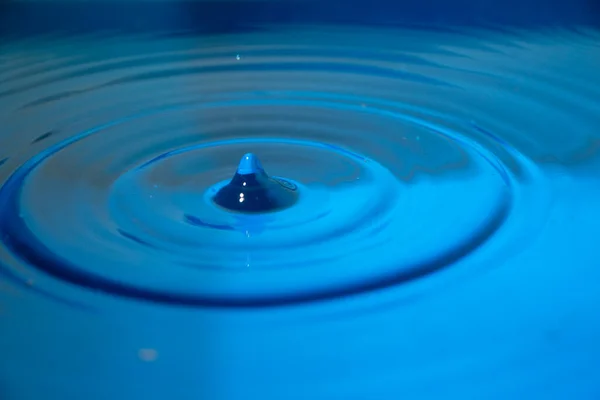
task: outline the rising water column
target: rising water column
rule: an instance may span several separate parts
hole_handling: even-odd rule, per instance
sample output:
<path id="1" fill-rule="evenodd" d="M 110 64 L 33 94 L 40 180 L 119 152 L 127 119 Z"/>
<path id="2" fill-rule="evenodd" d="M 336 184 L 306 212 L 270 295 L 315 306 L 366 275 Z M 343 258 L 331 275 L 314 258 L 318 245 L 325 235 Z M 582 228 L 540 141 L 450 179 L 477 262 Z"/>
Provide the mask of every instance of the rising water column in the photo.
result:
<path id="1" fill-rule="evenodd" d="M 261 213 L 277 211 L 290 207 L 297 202 L 299 195 L 296 185 L 284 179 L 271 177 L 266 173 L 259 159 L 253 153 L 247 153 L 241 159 L 235 174 L 229 183 L 221 188 L 213 198 L 215 204 L 230 211 L 244 213 Z"/>

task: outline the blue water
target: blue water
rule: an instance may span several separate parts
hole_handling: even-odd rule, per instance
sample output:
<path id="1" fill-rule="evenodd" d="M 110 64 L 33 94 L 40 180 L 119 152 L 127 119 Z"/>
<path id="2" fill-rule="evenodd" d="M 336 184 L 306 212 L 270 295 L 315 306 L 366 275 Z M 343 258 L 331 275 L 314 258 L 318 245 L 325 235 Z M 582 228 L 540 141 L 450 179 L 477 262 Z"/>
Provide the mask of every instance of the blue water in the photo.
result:
<path id="1" fill-rule="evenodd" d="M 0 399 L 418 399 L 600 399 L 600 338 L 598 247 L 600 208 L 600 32 L 592 23 L 591 8 L 558 6 L 525 15 L 508 11 L 407 8 L 404 16 L 386 24 L 384 7 L 336 13 L 333 5 L 283 3 L 235 6 L 214 3 L 199 9 L 154 4 L 134 22 L 108 6 L 16 4 L 2 8 L 0 55 Z M 256 153 L 268 174 L 284 179 L 298 191 L 297 202 L 272 212 L 245 214 L 219 207 L 212 198 L 234 175 L 241 156 Z M 206 11 L 205 24 L 195 25 L 185 10 Z"/>

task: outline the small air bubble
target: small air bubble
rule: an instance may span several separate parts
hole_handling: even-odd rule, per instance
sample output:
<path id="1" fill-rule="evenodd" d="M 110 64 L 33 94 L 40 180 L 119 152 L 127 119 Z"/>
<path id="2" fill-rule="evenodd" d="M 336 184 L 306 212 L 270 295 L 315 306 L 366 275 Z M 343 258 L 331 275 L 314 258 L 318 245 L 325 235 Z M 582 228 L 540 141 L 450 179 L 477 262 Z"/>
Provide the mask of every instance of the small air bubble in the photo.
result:
<path id="1" fill-rule="evenodd" d="M 138 351 L 138 357 L 143 361 L 148 362 L 152 362 L 156 360 L 158 356 L 158 352 L 154 349 L 148 348 L 143 348 Z"/>
<path id="2" fill-rule="evenodd" d="M 238 53 L 236 56 L 236 60 L 240 61 L 239 60 L 241 59 L 241 57 Z"/>

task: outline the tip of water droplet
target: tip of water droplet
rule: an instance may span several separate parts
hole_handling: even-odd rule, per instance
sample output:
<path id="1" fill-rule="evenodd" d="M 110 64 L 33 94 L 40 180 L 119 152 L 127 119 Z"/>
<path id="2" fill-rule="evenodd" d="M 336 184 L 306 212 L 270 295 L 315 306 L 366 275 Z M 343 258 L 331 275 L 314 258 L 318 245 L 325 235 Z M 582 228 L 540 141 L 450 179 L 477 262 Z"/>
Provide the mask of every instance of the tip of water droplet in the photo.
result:
<path id="1" fill-rule="evenodd" d="M 242 158 L 237 169 L 237 174 L 244 175 L 252 174 L 256 174 L 264 171 L 262 166 L 258 158 L 254 154 L 250 153 L 246 153 Z"/>

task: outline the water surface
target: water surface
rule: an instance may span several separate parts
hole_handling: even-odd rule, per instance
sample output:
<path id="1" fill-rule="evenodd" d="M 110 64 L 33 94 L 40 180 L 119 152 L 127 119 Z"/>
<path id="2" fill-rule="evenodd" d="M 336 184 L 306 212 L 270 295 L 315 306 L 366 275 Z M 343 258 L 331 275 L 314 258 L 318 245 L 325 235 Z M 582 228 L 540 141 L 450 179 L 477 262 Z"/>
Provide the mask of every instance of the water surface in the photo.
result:
<path id="1" fill-rule="evenodd" d="M 268 26 L 245 34 L 176 34 L 49 36 L 6 41 L 1 47 L 0 94 L 0 318 L 2 322 L 0 392 L 7 399 L 40 399 L 48 392 L 61 399 L 158 398 L 345 398 L 597 398 L 600 321 L 594 308 L 598 301 L 597 245 L 600 192 L 600 32 L 593 29 L 408 29 Z M 258 155 L 269 173 L 297 182 L 301 198 L 295 206 L 275 213 L 249 216 L 225 212 L 210 201 L 215 185 L 230 179 L 241 156 L 250 151 Z"/>

